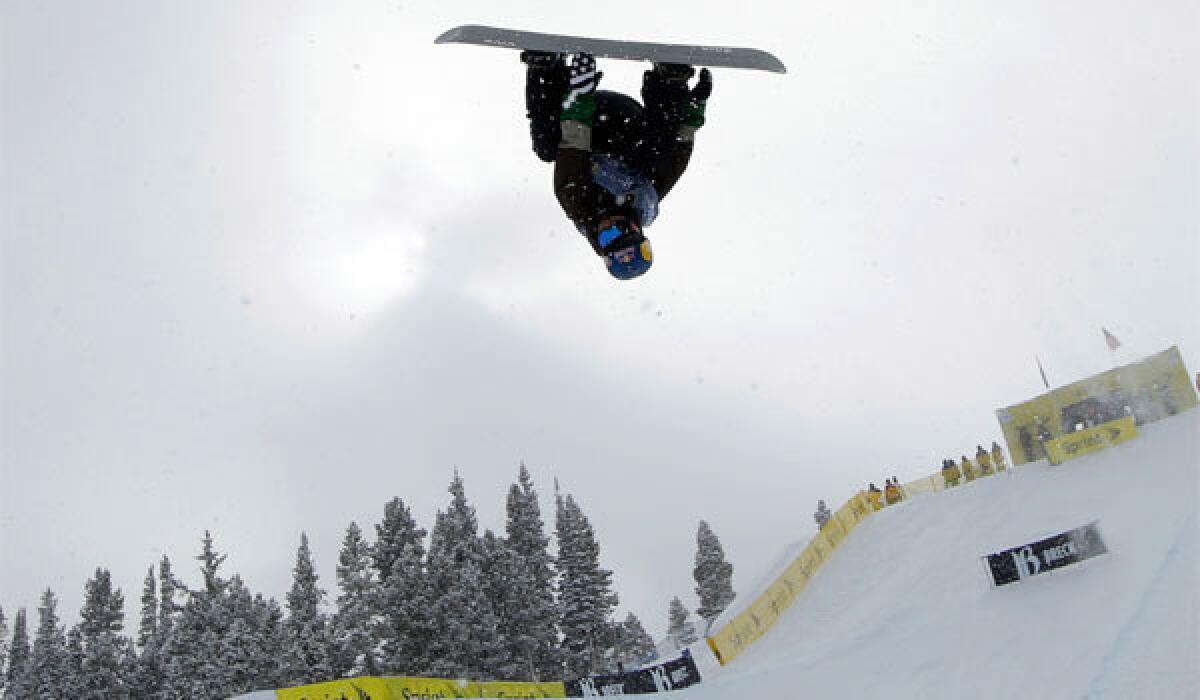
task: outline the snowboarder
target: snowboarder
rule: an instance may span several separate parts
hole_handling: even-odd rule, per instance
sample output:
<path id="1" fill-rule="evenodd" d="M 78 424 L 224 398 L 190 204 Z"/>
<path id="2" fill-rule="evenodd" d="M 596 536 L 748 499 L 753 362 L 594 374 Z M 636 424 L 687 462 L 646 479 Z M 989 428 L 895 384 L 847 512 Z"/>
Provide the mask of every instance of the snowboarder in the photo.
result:
<path id="1" fill-rule="evenodd" d="M 567 64 L 565 55 L 525 50 L 520 59 L 527 65 L 526 102 L 533 149 L 541 160 L 554 163 L 554 190 L 561 207 L 606 265 L 608 272 L 617 279 L 631 279 L 642 275 L 652 266 L 653 254 L 643 230 L 657 218 L 659 204 L 679 180 L 691 158 L 695 133 L 705 122 L 705 108 L 712 89 L 711 72 L 702 68 L 694 88 L 688 85 L 696 70 L 684 64 L 658 63 L 644 73 L 641 95 L 644 105 L 626 95 L 597 89 L 601 75 L 591 54 L 575 54 Z"/>

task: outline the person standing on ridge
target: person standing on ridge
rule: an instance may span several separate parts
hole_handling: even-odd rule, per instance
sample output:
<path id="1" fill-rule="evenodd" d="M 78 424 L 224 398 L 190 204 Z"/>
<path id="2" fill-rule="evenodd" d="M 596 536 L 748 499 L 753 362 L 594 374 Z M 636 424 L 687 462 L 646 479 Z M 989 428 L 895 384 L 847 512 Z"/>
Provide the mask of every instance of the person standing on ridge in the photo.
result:
<path id="1" fill-rule="evenodd" d="M 554 190 L 561 207 L 615 278 L 627 281 L 648 272 L 654 257 L 644 230 L 658 217 L 659 205 L 679 180 L 691 159 L 696 131 L 705 124 L 705 106 L 713 88 L 710 70 L 702 68 L 694 88 L 688 85 L 696 70 L 685 64 L 657 63 L 644 74 L 641 95 L 644 105 L 624 94 L 596 90 L 601 77 L 592 54 L 575 54 L 567 64 L 565 55 L 525 50 L 520 59 L 527 65 L 526 104 L 533 149 L 541 160 L 554 163 Z"/>

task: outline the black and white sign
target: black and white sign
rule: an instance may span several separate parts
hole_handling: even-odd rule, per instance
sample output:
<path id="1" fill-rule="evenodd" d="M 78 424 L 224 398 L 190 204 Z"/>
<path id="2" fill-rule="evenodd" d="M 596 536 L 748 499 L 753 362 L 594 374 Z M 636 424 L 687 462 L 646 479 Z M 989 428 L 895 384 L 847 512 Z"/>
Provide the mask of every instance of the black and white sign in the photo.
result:
<path id="1" fill-rule="evenodd" d="M 995 587 L 1019 581 L 1107 553 L 1107 549 L 1095 521 L 1087 525 L 1035 542 L 985 556 L 984 559 Z"/>
<path id="2" fill-rule="evenodd" d="M 574 681 L 570 681 L 565 684 L 567 697 L 589 697 L 652 693 L 684 688 L 700 682 L 701 677 L 693 659 L 686 653 L 679 658 L 650 668 L 618 674 L 592 676 Z"/>

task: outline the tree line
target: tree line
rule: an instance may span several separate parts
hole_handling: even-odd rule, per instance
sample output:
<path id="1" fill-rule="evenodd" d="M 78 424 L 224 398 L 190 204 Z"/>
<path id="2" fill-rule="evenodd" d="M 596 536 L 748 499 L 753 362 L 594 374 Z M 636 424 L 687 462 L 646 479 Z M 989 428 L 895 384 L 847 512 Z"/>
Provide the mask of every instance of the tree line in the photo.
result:
<path id="1" fill-rule="evenodd" d="M 24 608 L 15 611 L 10 636 L 4 611 L 0 607 L 0 687 L 4 699 L 224 698 L 250 691 L 360 675 L 434 676 L 475 680 L 562 680 L 634 666 L 656 657 L 656 646 L 634 612 L 616 621 L 612 572 L 600 566 L 600 548 L 589 520 L 571 494 L 555 493 L 554 555 L 530 474 L 523 464 L 507 495 L 505 533 L 482 532 L 457 470 L 449 486 L 450 504 L 437 513 L 431 533 L 420 527 L 400 497 L 387 502 L 371 542 L 355 521 L 347 526 L 336 566 L 336 594 L 322 589 L 306 534 L 297 549 L 292 584 L 282 603 L 249 590 L 240 576 L 222 571 L 225 559 L 206 530 L 198 556 L 201 583 L 193 589 L 177 577 L 167 555 L 146 572 L 136 633 L 125 635 L 125 602 L 108 569 L 98 568 L 86 584 L 79 623 L 67 630 L 60 620 L 54 591 L 44 591 L 33 631 Z M 712 621 L 733 598 L 732 570 L 714 533 L 701 521 L 694 572 L 700 617 Z M 699 638 L 689 614 L 676 596 L 669 605 L 668 644 L 679 648 Z"/>

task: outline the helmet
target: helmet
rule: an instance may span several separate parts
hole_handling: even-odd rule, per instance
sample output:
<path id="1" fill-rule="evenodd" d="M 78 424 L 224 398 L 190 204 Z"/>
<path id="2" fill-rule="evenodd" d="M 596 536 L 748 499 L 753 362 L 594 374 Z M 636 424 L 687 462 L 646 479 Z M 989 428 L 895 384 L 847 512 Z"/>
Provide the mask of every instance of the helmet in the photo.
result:
<path id="1" fill-rule="evenodd" d="M 651 268 L 653 257 L 650 243 L 642 233 L 640 227 L 629 218 L 618 218 L 598 233 L 597 241 L 608 272 L 615 278 L 625 280 L 636 278 Z"/>

